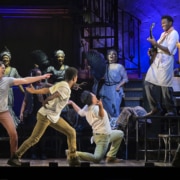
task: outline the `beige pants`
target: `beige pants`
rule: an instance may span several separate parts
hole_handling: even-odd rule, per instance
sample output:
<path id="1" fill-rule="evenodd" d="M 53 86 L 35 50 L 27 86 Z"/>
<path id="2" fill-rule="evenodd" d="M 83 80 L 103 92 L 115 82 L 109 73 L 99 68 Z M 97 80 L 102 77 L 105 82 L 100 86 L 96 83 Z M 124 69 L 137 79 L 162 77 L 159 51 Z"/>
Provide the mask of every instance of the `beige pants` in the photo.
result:
<path id="1" fill-rule="evenodd" d="M 52 126 L 51 127 L 67 136 L 67 138 L 68 150 L 75 153 L 76 151 L 77 146 L 76 145 L 76 133 L 75 129 L 68 124 L 64 119 L 60 117 L 57 123 L 52 123 L 47 117 L 42 115 L 39 113 L 37 113 L 37 122 L 34 128 L 30 137 L 24 141 L 22 145 L 20 146 L 16 152 L 16 154 L 20 159 L 24 153 L 32 146 L 36 144 L 40 139 L 44 133 L 48 126 Z"/>

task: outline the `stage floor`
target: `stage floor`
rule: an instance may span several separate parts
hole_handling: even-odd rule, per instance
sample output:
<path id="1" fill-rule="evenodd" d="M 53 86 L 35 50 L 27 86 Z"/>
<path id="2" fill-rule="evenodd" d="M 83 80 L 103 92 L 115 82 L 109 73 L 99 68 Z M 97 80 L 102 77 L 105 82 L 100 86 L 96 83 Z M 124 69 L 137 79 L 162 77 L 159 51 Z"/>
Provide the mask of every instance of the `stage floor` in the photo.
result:
<path id="1" fill-rule="evenodd" d="M 143 160 L 138 160 L 140 161 L 134 160 L 122 160 L 122 162 L 118 163 L 108 163 L 108 164 L 103 161 L 99 164 L 90 163 L 89 166 L 92 167 L 143 167 L 148 166 L 167 167 L 171 167 L 171 163 L 157 162 L 150 161 L 146 162 Z M 62 159 L 51 159 L 41 160 L 23 159 L 21 160 L 23 164 L 23 166 L 38 167 L 47 167 L 49 166 L 54 167 L 52 166 L 61 167 L 69 167 L 69 165 L 66 159 L 64 158 L 60 158 Z M 8 159 L 0 159 L 0 167 L 12 167 L 7 164 Z M 87 166 L 86 162 L 82 162 L 82 166 Z"/>
<path id="2" fill-rule="evenodd" d="M 176 173 L 176 179 L 178 175 L 180 177 L 178 168 L 172 167 L 170 163 L 156 162 L 147 161 L 146 164 L 144 160 L 124 160 L 120 163 L 112 164 L 107 164 L 103 162 L 99 164 L 95 164 L 93 163 L 87 164 L 83 162 L 80 167 L 70 167 L 66 159 L 64 157 L 59 159 L 34 160 L 28 159 L 22 159 L 24 166 L 20 167 L 14 167 L 7 165 L 7 159 L 0 159 L 0 180 L 7 180 L 16 179 L 20 180 L 29 179 L 35 179 L 39 177 L 42 179 L 48 179 L 46 178 L 55 179 L 75 179 L 79 180 L 92 179 L 110 180 L 132 180 L 136 179 L 140 180 L 149 179 L 154 179 L 160 177 L 165 180 L 171 173 L 173 177 Z"/>

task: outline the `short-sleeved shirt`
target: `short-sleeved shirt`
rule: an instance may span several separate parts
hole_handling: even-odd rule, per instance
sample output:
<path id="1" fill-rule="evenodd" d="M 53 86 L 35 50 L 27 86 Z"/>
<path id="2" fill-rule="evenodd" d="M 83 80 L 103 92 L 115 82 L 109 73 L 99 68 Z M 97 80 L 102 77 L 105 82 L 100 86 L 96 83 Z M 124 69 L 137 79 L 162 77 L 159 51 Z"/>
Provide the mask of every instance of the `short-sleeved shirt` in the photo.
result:
<path id="1" fill-rule="evenodd" d="M 85 116 L 86 118 L 86 119 L 92 128 L 93 132 L 93 133 L 106 134 L 111 134 L 111 128 L 109 119 L 106 111 L 104 109 L 104 116 L 103 118 L 99 116 L 99 106 L 97 105 L 93 105 L 89 106 L 85 105 L 79 112 L 78 110 L 78 114 L 81 116 Z"/>
<path id="2" fill-rule="evenodd" d="M 12 77 L 3 77 L 0 81 L 0 112 L 4 112 L 8 110 L 8 95 L 9 89 L 12 85 L 13 87 L 13 85 L 14 78 Z"/>
<path id="3" fill-rule="evenodd" d="M 67 82 L 66 81 L 62 81 L 58 83 L 49 88 L 51 94 L 55 93 L 57 90 L 60 95 L 59 97 L 55 98 L 52 100 L 48 101 L 48 104 L 46 104 L 46 109 L 45 107 L 41 107 L 38 112 L 45 116 L 47 116 L 49 120 L 55 123 L 59 120 L 62 109 L 66 106 L 69 100 L 71 94 L 71 90 Z"/>

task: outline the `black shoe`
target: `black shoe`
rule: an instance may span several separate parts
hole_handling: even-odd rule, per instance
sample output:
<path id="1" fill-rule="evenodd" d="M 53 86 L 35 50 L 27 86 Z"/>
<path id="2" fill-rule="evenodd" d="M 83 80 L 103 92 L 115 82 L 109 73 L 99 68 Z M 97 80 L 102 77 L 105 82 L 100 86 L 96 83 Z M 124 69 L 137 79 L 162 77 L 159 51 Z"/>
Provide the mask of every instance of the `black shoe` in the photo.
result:
<path id="1" fill-rule="evenodd" d="M 166 116 L 176 116 L 176 113 L 173 112 L 169 112 L 164 115 Z"/>
<path id="2" fill-rule="evenodd" d="M 73 167 L 80 166 L 80 162 L 78 157 L 74 157 L 69 159 L 68 160 L 69 166 Z"/>
<path id="3" fill-rule="evenodd" d="M 69 166 L 74 167 L 82 165 L 81 164 L 78 156 L 73 156 L 75 157 L 71 156 L 71 158 L 69 154 L 70 154 L 69 150 L 65 150 L 65 153 L 67 157 L 67 160 L 69 164 Z"/>
<path id="4" fill-rule="evenodd" d="M 122 162 L 122 159 L 119 159 L 115 157 L 106 157 L 106 158 L 105 162 L 108 163 L 118 163 Z"/>
<path id="5" fill-rule="evenodd" d="M 12 166 L 16 166 L 17 167 L 21 166 L 21 163 L 19 159 L 15 154 L 14 156 L 9 159 L 7 163 L 8 165 Z"/>

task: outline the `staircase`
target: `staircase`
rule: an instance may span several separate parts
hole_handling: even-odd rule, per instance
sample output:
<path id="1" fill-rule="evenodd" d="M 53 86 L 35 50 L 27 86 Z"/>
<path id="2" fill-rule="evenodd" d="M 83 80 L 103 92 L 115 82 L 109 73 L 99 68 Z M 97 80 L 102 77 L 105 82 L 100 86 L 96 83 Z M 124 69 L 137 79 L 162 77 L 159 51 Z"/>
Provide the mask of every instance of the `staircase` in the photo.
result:
<path id="1" fill-rule="evenodd" d="M 139 106 L 143 106 L 144 108 L 145 102 L 144 104 L 145 100 L 144 96 L 143 79 L 141 78 L 129 78 L 129 82 L 125 84 L 124 91 L 125 95 L 124 102 L 124 106 L 129 107 Z"/>
<path id="2" fill-rule="evenodd" d="M 124 102 L 123 106 L 126 107 L 131 107 L 140 106 L 144 107 L 147 111 L 148 112 L 149 111 L 149 107 L 147 101 L 144 90 L 144 77 L 143 75 L 141 79 L 136 76 L 138 75 L 128 74 L 129 80 L 129 82 L 125 84 L 124 89 L 125 96 L 124 98 Z M 136 134 L 136 130 L 130 126 L 126 131 L 125 137 L 127 138 L 125 143 L 126 149 L 126 153 L 125 158 L 128 159 L 143 159 L 144 157 L 144 135 L 143 137 L 144 131 L 144 126 L 143 124 L 140 126 L 138 126 L 139 142 L 137 145 Z M 156 121 L 152 123 L 154 124 L 148 127 L 148 131 L 148 141 L 147 141 L 149 150 L 150 149 L 157 149 L 157 143 L 158 143 L 157 138 L 154 137 L 156 133 L 155 132 L 156 129 L 158 130 L 159 126 L 155 128 L 157 125 Z M 152 150 L 153 153 L 148 153 L 148 157 L 151 159 L 157 158 L 157 155 L 153 152 L 157 152 L 157 150 L 156 151 Z M 135 149 L 137 150 L 135 154 Z M 153 137 L 150 136 L 152 136 L 153 133 Z M 156 148 L 153 147 L 156 146 Z"/>
<path id="3" fill-rule="evenodd" d="M 118 54 L 118 59 L 120 63 L 124 65 L 128 73 L 138 73 L 139 77 L 141 73 L 140 60 L 140 24 L 141 24 L 140 20 L 129 13 L 122 10 L 119 4 L 119 0 L 93 0 L 91 1 L 87 0 L 83 0 L 82 3 L 83 13 L 82 11 L 81 34 L 81 38 L 87 42 L 89 49 L 94 49 L 101 53 L 105 55 L 108 49 L 113 49 L 117 50 Z"/>

